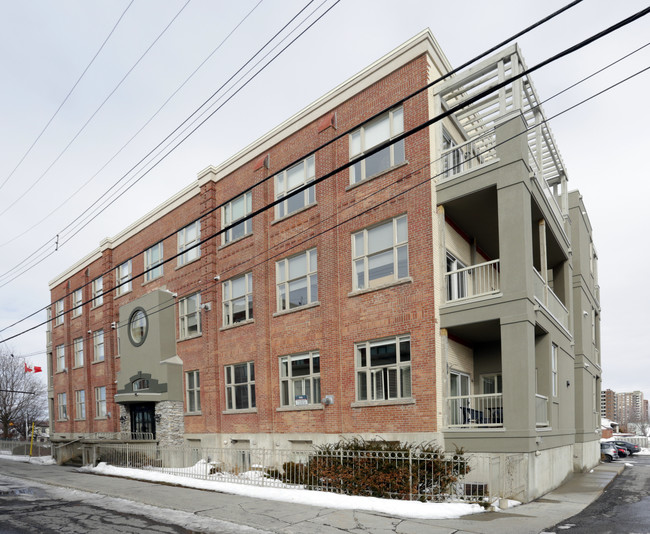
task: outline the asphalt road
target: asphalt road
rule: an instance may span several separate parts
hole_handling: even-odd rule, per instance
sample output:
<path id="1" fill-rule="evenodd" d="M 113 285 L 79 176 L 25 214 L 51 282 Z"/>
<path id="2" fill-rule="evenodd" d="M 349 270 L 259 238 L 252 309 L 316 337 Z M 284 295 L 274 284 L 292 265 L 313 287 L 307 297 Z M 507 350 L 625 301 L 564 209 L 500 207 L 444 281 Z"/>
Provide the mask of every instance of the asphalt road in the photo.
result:
<path id="1" fill-rule="evenodd" d="M 126 534 L 147 532 L 169 534 L 184 534 L 202 532 L 229 534 L 248 532 L 261 532 L 247 527 L 208 518 L 200 518 L 193 514 L 139 504 L 128 501 L 85 492 L 44 485 L 0 474 L 0 534 L 34 534 L 75 533 Z"/>
<path id="2" fill-rule="evenodd" d="M 634 456 L 616 460 L 620 463 L 631 464 L 611 483 L 600 497 L 578 514 L 544 531 L 545 533 L 590 534 L 650 534 L 650 456 Z"/>

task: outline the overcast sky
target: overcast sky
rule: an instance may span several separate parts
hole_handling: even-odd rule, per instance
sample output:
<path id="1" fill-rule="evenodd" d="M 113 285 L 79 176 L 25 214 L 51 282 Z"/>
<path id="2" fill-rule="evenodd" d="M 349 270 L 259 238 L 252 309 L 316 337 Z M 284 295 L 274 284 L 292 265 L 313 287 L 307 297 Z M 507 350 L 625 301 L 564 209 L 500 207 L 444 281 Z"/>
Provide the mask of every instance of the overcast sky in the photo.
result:
<path id="1" fill-rule="evenodd" d="M 68 226 L 179 125 L 306 4 L 306 0 L 240 0 L 236 2 L 209 0 L 131 0 L 1 2 L 0 44 L 0 185 L 0 240 L 0 329 L 49 304 L 48 282 L 98 246 L 103 237 L 112 236 L 196 179 L 197 172 L 209 165 L 217 165 L 337 85 L 428 26 L 454 67 L 563 6 L 569 0 L 537 2 L 519 0 L 448 2 L 425 0 L 341 0 L 337 5 L 136 185 L 75 235 Z M 645 160 L 648 142 L 650 72 L 645 73 L 552 121 L 551 126 L 568 171 L 570 189 L 580 189 L 592 223 L 599 260 L 601 295 L 603 387 L 621 391 L 641 390 L 649 396 L 650 361 L 647 345 L 649 291 L 648 249 L 643 240 L 631 247 L 648 229 L 650 179 Z M 646 7 L 641 1 L 586 0 L 563 15 L 518 40 L 528 67 Z M 542 100 L 650 41 L 650 15 L 612 35 L 534 74 L 532 79 Z M 603 73 L 543 105 L 549 117 L 650 65 L 650 46 Z M 28 358 L 27 363 L 45 366 L 43 326 L 9 342 L 15 355 L 42 353 Z M 52 252 L 58 233 L 60 247 L 27 273 L 12 281 L 12 269 L 38 250 Z M 123 14 L 122 19 L 75 89 L 22 163 L 18 164 L 59 107 Z M 1 333 L 2 339 L 46 319 L 43 311 L 31 319 Z M 317 8 L 317 16 L 337 0 L 315 0 L 298 20 Z M 242 23 L 179 91 L 181 85 L 238 24 Z M 178 89 L 177 93 L 122 151 L 124 146 Z"/>

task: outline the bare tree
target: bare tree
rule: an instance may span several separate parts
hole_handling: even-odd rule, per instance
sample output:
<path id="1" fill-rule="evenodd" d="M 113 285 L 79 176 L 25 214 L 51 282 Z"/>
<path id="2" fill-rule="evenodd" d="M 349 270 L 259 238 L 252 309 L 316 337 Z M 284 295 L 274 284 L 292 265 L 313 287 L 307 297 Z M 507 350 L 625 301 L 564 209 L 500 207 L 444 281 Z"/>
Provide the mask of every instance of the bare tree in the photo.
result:
<path id="1" fill-rule="evenodd" d="M 25 372 L 25 363 L 23 359 L 14 358 L 7 347 L 0 345 L 0 426 L 3 438 L 9 437 L 10 428 L 25 429 L 20 433 L 27 437 L 29 430 L 25 424 L 26 419 L 31 421 L 41 420 L 46 412 L 46 386 L 40 378 L 32 372 Z"/>

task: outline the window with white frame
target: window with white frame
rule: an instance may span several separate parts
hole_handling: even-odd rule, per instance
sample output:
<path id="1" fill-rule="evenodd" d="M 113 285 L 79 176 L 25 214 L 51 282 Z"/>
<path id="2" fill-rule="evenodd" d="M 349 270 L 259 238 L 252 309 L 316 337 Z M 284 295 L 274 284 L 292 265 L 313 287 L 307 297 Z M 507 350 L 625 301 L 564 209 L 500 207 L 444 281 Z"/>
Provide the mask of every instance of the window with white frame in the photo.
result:
<path id="1" fill-rule="evenodd" d="M 106 389 L 105 385 L 100 387 L 95 387 L 95 418 L 102 418 L 107 416 L 106 401 Z"/>
<path id="2" fill-rule="evenodd" d="M 276 262 L 277 306 L 278 311 L 301 307 L 318 301 L 317 253 L 317 249 L 316 248 Z"/>
<path id="3" fill-rule="evenodd" d="M 65 300 L 61 299 L 55 302 L 55 325 L 60 325 L 64 323 L 64 301 Z"/>
<path id="4" fill-rule="evenodd" d="M 132 263 L 130 259 L 117 267 L 116 272 L 116 296 L 119 296 L 131 291 L 132 289 Z"/>
<path id="5" fill-rule="evenodd" d="M 404 132 L 403 107 L 398 107 L 384 114 L 361 127 L 349 136 L 350 147 L 349 151 L 351 159 L 363 154 L 378 145 Z M 353 184 L 378 174 L 405 161 L 405 151 L 404 140 L 400 140 L 376 153 L 357 162 L 350 169 L 350 180 Z"/>
<path id="6" fill-rule="evenodd" d="M 92 306 L 95 307 L 103 305 L 103 277 L 98 277 L 92 281 Z"/>
<path id="7" fill-rule="evenodd" d="M 73 340 L 74 358 L 74 367 L 79 367 L 83 366 L 84 362 L 83 345 L 83 338 L 78 338 Z"/>
<path id="8" fill-rule="evenodd" d="M 411 398 L 411 367 L 410 336 L 406 335 L 388 339 L 358 343 L 355 346 L 356 355 L 355 359 L 357 375 L 357 401 L 376 401 Z"/>
<path id="9" fill-rule="evenodd" d="M 186 372 L 186 409 L 188 413 L 195 413 L 201 411 L 200 390 L 200 378 L 198 369 L 193 371 Z"/>
<path id="10" fill-rule="evenodd" d="M 409 274 L 407 216 L 404 215 L 352 234 L 353 275 L 354 290 L 370 288 L 407 278 Z"/>
<path id="11" fill-rule="evenodd" d="M 236 240 L 252 232 L 252 220 L 248 219 L 237 224 L 237 221 L 252 213 L 252 194 L 248 192 L 228 203 L 222 208 L 222 229 L 232 225 L 236 225 L 222 233 L 222 243 L 226 244 Z"/>
<path id="12" fill-rule="evenodd" d="M 457 148 L 457 143 L 451 136 L 447 130 L 443 129 L 443 138 L 442 149 L 444 153 L 442 158 L 444 177 L 448 177 L 455 174 L 462 172 L 463 156 L 462 149 Z"/>
<path id="13" fill-rule="evenodd" d="M 157 279 L 163 275 L 163 243 L 159 242 L 145 251 L 144 256 L 144 267 L 145 271 L 144 276 L 144 281 L 147 282 Z"/>
<path id="14" fill-rule="evenodd" d="M 85 390 L 76 390 L 75 393 L 75 418 L 80 420 L 86 418 Z"/>
<path id="15" fill-rule="evenodd" d="M 177 235 L 178 249 L 178 253 L 181 254 L 178 258 L 178 266 L 181 266 L 199 258 L 201 253 L 199 244 L 200 240 L 200 220 L 197 220 L 180 230 Z"/>
<path id="16" fill-rule="evenodd" d="M 318 404 L 321 398 L 320 379 L 320 360 L 318 352 L 309 352 L 309 353 L 280 357 L 280 364 L 281 400 L 281 406 L 294 406 Z"/>
<path id="17" fill-rule="evenodd" d="M 485 394 L 491 394 L 502 393 L 502 376 L 499 372 L 495 374 L 481 375 L 482 393 Z"/>
<path id="18" fill-rule="evenodd" d="M 179 339 L 186 339 L 197 336 L 201 334 L 201 316 L 200 305 L 201 307 L 200 293 L 195 293 L 179 300 Z"/>
<path id="19" fill-rule="evenodd" d="M 252 273 L 247 273 L 224 282 L 222 289 L 223 305 L 223 324 L 226 326 L 253 319 Z"/>
<path id="20" fill-rule="evenodd" d="M 467 297 L 467 271 L 465 270 L 466 266 L 452 254 L 447 251 L 446 258 L 446 279 L 447 301 L 449 302 Z"/>
<path id="21" fill-rule="evenodd" d="M 315 202 L 315 190 L 314 185 L 298 193 L 292 194 L 292 191 L 314 180 L 315 176 L 315 158 L 312 156 L 281 173 L 275 176 L 275 196 L 276 200 L 282 199 L 282 202 L 276 205 L 276 218 L 280 218 L 293 213 Z"/>
<path id="22" fill-rule="evenodd" d="M 65 370 L 65 346 L 63 345 L 57 345 L 56 350 L 57 372 L 60 372 Z"/>
<path id="23" fill-rule="evenodd" d="M 551 364 L 552 386 L 552 393 L 553 397 L 557 397 L 558 393 L 558 346 L 552 342 L 551 349 Z"/>
<path id="24" fill-rule="evenodd" d="M 105 356 L 104 349 L 104 333 L 103 329 L 94 332 L 93 337 L 94 344 L 93 357 L 95 362 L 104 361 Z"/>
<path id="25" fill-rule="evenodd" d="M 67 411 L 67 393 L 58 393 L 57 396 L 58 420 L 65 420 L 68 418 Z"/>
<path id="26" fill-rule="evenodd" d="M 78 289 L 73 292 L 72 299 L 72 317 L 79 317 L 82 313 L 82 304 L 83 302 L 82 289 Z"/>
<path id="27" fill-rule="evenodd" d="M 254 362 L 247 362 L 238 364 L 225 366 L 226 394 L 226 406 L 227 410 L 238 410 L 251 409 L 256 407 L 255 391 L 255 385 Z"/>

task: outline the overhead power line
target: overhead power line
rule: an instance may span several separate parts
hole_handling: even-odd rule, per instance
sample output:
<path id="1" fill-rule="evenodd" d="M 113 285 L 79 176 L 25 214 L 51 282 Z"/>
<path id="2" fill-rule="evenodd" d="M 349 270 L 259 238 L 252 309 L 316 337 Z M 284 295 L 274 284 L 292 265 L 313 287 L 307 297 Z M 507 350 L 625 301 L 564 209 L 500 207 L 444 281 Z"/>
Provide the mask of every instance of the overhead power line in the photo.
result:
<path id="1" fill-rule="evenodd" d="M 391 107 L 397 105 L 406 101 L 452 75 L 471 64 L 479 60 L 498 49 L 502 46 L 511 42 L 517 38 L 532 30 L 578 4 L 583 0 L 575 0 L 562 8 L 547 16 L 524 29 L 480 54 L 474 58 L 466 62 L 442 76 L 407 96 L 395 103 L 393 103 Z M 116 183 L 118 183 L 122 180 L 156 150 L 176 132 L 182 126 L 189 118 L 178 127 L 153 149 L 133 167 Z M 349 134 L 349 133 L 358 126 L 354 126 L 354 127 L 342 133 L 302 157 L 308 157 L 316 152 Z M 184 139 L 171 149 L 169 153 L 165 154 L 162 159 L 155 164 L 134 182 L 136 183 L 150 172 L 159 163 L 181 144 L 187 137 L 184 138 Z M 69 238 L 65 242 L 69 241 L 77 233 L 100 213 L 116 200 L 119 196 L 108 203 L 88 221 L 87 221 Z M 18 274 L 13 276 L 10 281 L 5 281 L 0 287 L 0 288 L 7 284 L 31 269 L 31 267 L 26 267 Z M 199 107 L 190 117 L 203 107 L 219 90 L 225 86 L 225 84 Z M 367 120 L 371 120 L 386 112 L 389 108 L 380 111 Z M 282 172 L 291 166 L 296 162 L 293 162 L 286 166 L 278 172 Z M 26 264 L 24 260 L 15 267 L 20 268 Z M 67 229 L 77 220 L 81 217 L 77 217 L 78 218 L 60 232 L 61 233 Z M 13 269 L 0 276 L 0 279 L 6 277 Z M 257 52 L 244 66 L 250 62 L 259 52 Z M 226 84 L 239 72 L 243 69 L 241 69 L 227 81 Z M 246 192 L 259 184 L 258 184 L 239 194 Z M 267 43 L 260 51 L 264 49 L 269 44 Z M 196 130 L 195 128 L 188 136 L 192 134 Z M 220 208 L 223 204 L 214 208 L 216 209 Z M 55 252 L 51 251 L 48 256 Z M 126 190 L 119 195 L 126 193 Z M 83 213 L 85 213 L 91 208 L 89 208 Z M 91 207 L 95 204 L 97 204 L 97 200 Z M 277 36 L 282 30 L 275 35 Z M 206 118 L 201 124 L 207 120 Z M 39 263 L 46 258 L 43 258 Z M 276 37 L 274 36 L 271 41 Z M 267 180 L 263 180 L 261 183 Z"/>
<path id="2" fill-rule="evenodd" d="M 401 140 L 444 118 L 477 101 L 522 77 L 527 76 L 532 72 L 558 59 L 566 56 L 570 51 L 578 50 L 597 39 L 593 36 L 528 69 L 504 82 L 485 90 L 464 102 L 449 109 L 408 131 L 368 151 L 364 155 L 345 163 L 334 170 L 296 189 L 293 193 L 297 194 L 314 185 L 337 174 L 343 170 Z M 256 210 L 234 223 L 202 239 L 196 244 L 180 253 L 176 254 L 160 263 L 163 265 L 192 249 L 200 246 L 209 240 L 213 239 L 237 225 L 258 215 L 282 201 L 282 199 L 277 199 Z M 648 70 L 648 67 L 620 81 L 560 113 L 556 114 L 554 118 L 608 90 L 619 85 Z M 104 294 L 110 293 L 125 284 L 142 276 L 158 266 L 154 266 L 109 289 Z M 45 321 L 8 338 L 7 341 L 43 325 L 50 321 Z M 612 31 L 605 30 L 596 35 L 603 37 Z M 15 323 L 0 331 L 1 332 L 19 323 Z M 65 311 L 62 315 L 71 313 L 72 309 Z M 619 23 L 609 28 L 621 27 Z M 400 196 L 407 191 L 400 191 Z M 549 118 L 542 122 L 549 122 Z M 423 183 L 432 179 L 428 178 Z M 369 208 L 375 209 L 376 205 Z M 80 306 L 89 302 L 85 301 Z M 646 12 L 650 12 L 650 7 Z"/>
<path id="3" fill-rule="evenodd" d="M 32 143 L 13 169 L 0 185 L 0 190 L 2 189 L 27 157 L 58 114 L 61 109 L 69 99 L 71 95 L 86 73 L 90 68 L 113 34 L 121 21 L 135 0 L 131 0 L 124 10 L 107 36 L 104 40 L 95 54 L 65 97 L 52 116 Z"/>

